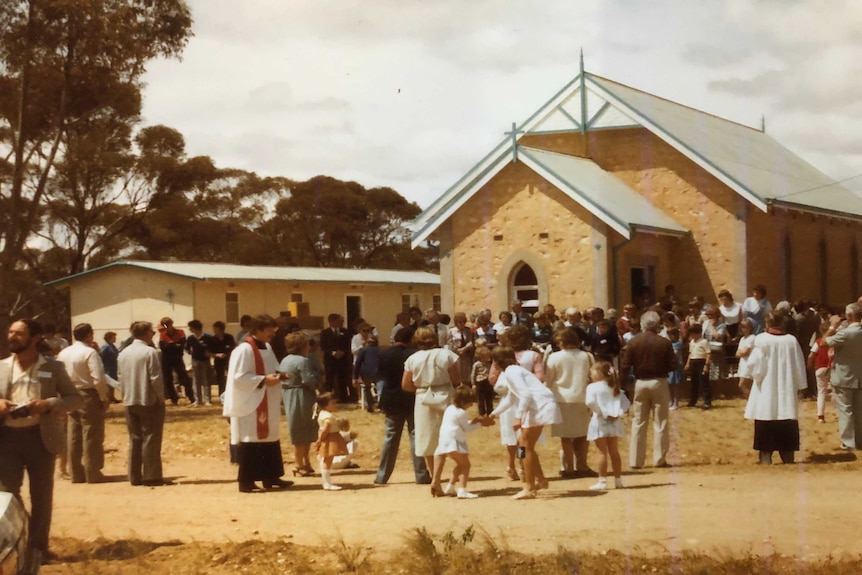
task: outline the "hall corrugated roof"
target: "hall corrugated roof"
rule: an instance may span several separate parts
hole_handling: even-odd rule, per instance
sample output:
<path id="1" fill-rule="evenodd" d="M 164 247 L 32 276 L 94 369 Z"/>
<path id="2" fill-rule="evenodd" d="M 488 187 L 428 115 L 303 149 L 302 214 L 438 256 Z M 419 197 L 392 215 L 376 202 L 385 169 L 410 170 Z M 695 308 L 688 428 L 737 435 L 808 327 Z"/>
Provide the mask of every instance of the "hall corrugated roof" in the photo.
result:
<path id="1" fill-rule="evenodd" d="M 254 281 L 297 281 L 370 284 L 368 283 L 390 284 L 395 283 L 439 285 L 439 275 L 425 272 L 393 270 L 308 267 L 254 266 L 219 263 L 165 262 L 130 260 L 122 260 L 96 268 L 48 282 L 44 285 L 59 285 L 73 281 L 86 276 L 121 267 L 131 267 L 180 276 L 202 281 L 211 280 Z"/>

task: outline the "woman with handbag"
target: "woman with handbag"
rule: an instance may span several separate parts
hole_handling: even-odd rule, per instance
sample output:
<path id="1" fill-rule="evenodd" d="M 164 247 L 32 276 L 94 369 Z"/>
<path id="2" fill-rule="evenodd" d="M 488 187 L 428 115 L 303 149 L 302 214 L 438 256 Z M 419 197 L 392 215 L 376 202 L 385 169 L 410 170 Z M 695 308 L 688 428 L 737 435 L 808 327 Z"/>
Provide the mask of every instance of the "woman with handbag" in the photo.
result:
<path id="1" fill-rule="evenodd" d="M 416 396 L 414 411 L 415 455 L 425 458 L 427 467 L 434 470 L 431 488 L 432 497 L 442 496 L 441 478 L 445 456 L 434 456 L 445 409 L 451 402 L 451 395 L 455 386 L 460 385 L 459 356 L 448 349 L 438 348 L 438 337 L 436 331 L 430 327 L 424 326 L 417 329 L 414 335 L 413 344 L 419 350 L 405 360 L 402 389 L 407 392 L 415 392 Z"/>

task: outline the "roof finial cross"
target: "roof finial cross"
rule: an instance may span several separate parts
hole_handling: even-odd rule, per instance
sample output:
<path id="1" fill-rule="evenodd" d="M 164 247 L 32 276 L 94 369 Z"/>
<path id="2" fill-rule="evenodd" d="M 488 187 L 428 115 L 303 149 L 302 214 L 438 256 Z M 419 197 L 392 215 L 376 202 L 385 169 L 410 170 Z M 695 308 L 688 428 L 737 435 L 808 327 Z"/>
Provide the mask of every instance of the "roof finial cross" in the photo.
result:
<path id="1" fill-rule="evenodd" d="M 526 133 L 522 130 L 517 129 L 516 123 L 513 121 L 511 131 L 503 133 L 508 136 L 511 136 L 512 144 L 513 163 L 517 163 L 518 159 L 517 144 L 517 138 L 519 134 Z"/>

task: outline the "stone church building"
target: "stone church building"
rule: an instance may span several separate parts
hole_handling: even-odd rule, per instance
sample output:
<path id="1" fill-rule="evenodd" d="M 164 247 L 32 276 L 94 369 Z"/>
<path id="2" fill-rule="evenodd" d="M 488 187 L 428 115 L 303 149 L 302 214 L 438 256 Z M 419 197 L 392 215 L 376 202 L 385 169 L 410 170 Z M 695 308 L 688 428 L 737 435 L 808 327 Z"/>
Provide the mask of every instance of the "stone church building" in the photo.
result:
<path id="1" fill-rule="evenodd" d="M 700 295 L 714 303 L 718 290 L 729 289 L 740 302 L 756 284 L 764 284 L 772 301 L 805 297 L 840 306 L 860 296 L 860 251 L 862 247 L 862 200 L 773 139 L 769 134 L 662 98 L 584 71 L 524 122 L 516 126 L 500 144 L 414 220 L 413 246 L 432 239 L 440 244 L 441 307 L 446 312 L 507 309 L 510 302 L 520 298 L 528 309 L 543 305 L 618 307 L 641 296 L 656 301 L 668 283 L 684 298 Z"/>

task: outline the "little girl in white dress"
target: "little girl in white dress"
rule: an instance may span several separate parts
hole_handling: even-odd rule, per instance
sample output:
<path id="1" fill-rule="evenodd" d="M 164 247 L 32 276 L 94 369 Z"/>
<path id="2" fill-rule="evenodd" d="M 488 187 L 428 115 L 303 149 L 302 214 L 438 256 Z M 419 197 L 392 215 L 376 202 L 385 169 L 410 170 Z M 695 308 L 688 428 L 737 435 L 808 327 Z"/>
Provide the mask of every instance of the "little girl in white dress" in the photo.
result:
<path id="1" fill-rule="evenodd" d="M 586 387 L 586 404 L 593 413 L 588 429 L 587 440 L 594 441 L 600 452 L 598 468 L 599 477 L 597 483 L 589 488 L 593 490 L 607 490 L 607 479 L 608 459 L 610 458 L 615 480 L 615 488 L 622 488 L 621 471 L 621 460 L 618 448 L 618 438 L 624 436 L 622 417 L 629 409 L 630 401 L 620 390 L 619 378 L 609 362 L 599 361 L 590 368 L 591 383 Z"/>
<path id="2" fill-rule="evenodd" d="M 449 482 L 443 490 L 443 494 L 447 495 L 456 494 L 459 499 L 476 499 L 477 495 L 466 490 L 469 477 L 470 464 L 466 439 L 466 432 L 475 430 L 483 425 L 491 423 L 482 416 L 469 419 L 466 410 L 476 402 L 475 394 L 471 388 L 466 386 L 460 386 L 454 389 L 453 398 L 453 403 L 448 406 L 444 412 L 437 446 L 434 455 L 443 457 L 435 461 L 440 469 L 434 474 L 442 474 L 442 468 L 447 456 L 452 458 L 456 464 Z"/>

